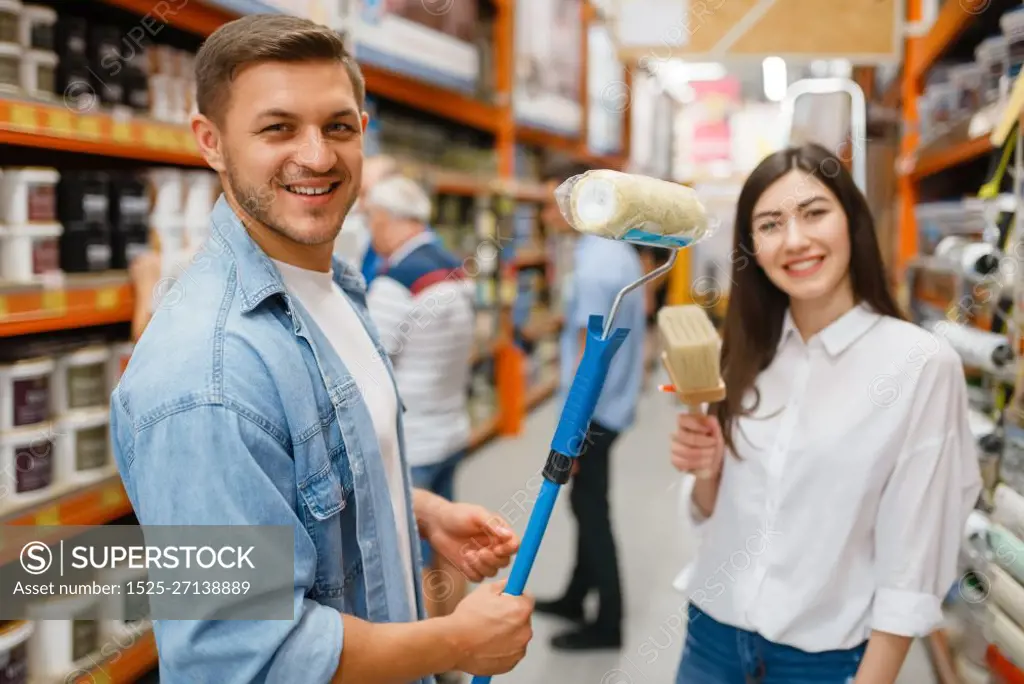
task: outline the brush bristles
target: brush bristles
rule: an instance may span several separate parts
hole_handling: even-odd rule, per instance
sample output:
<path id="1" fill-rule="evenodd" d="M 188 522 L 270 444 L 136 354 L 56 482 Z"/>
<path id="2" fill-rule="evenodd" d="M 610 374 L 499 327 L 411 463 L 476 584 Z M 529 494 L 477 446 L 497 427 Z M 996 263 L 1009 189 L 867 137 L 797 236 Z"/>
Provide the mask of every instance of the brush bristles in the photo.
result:
<path id="1" fill-rule="evenodd" d="M 670 366 L 678 392 L 683 393 L 713 389 L 721 386 L 720 367 L 720 337 L 703 308 L 695 305 L 663 307 L 658 313 L 658 326 L 665 345 L 666 362 Z"/>

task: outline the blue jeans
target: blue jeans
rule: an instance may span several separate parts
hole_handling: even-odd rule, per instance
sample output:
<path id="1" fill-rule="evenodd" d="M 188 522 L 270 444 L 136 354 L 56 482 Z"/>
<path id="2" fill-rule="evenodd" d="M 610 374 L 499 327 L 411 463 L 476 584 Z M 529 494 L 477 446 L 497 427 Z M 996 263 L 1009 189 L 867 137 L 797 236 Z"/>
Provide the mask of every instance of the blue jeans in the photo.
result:
<path id="1" fill-rule="evenodd" d="M 755 633 L 742 630 L 720 623 L 691 604 L 689 608 L 688 630 L 681 660 L 675 684 L 852 684 L 866 647 L 866 642 L 852 649 L 810 653 L 791 647 L 771 642 Z"/>
<path id="2" fill-rule="evenodd" d="M 459 451 L 445 460 L 435 464 L 411 467 L 412 486 L 430 491 L 449 501 L 454 500 L 454 477 L 456 468 L 466 455 L 466 451 Z M 429 569 L 433 560 L 433 553 L 431 547 L 425 540 L 421 540 L 421 552 L 424 569 Z"/>

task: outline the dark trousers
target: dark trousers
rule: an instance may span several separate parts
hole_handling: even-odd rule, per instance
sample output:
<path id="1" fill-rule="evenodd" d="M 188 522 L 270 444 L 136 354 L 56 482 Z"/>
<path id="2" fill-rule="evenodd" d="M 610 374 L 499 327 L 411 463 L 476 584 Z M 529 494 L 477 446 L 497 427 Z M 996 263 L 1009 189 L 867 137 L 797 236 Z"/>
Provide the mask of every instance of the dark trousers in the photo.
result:
<path id="1" fill-rule="evenodd" d="M 570 501 L 578 529 L 575 567 L 565 597 L 570 604 L 581 604 L 590 591 L 596 591 L 599 598 L 599 611 L 595 627 L 616 634 L 620 633 L 622 617 L 622 597 L 616 549 L 611 522 L 609 501 L 610 467 L 610 451 L 619 434 L 595 422 L 591 422 L 587 441 L 579 458 L 579 471 L 572 479 Z"/>

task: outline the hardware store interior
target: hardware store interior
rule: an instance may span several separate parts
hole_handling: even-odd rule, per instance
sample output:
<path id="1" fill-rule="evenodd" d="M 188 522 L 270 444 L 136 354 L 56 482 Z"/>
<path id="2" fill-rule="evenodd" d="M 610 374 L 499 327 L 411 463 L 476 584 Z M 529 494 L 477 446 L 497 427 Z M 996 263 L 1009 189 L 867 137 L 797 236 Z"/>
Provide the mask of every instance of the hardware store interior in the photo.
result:
<path id="1" fill-rule="evenodd" d="M 0 546 L 0 684 L 179 682 L 480 682 L 593 684 L 787 682 L 1024 684 L 1024 341 L 1024 232 L 1016 202 L 1024 197 L 1024 3 L 1013 0 L 850 0 L 842 3 L 736 0 L 0 0 Z M 184 632 L 168 600 L 145 596 L 146 570 L 110 563 L 82 579 L 116 589 L 87 595 L 11 597 L 33 573 L 23 534 L 50 549 L 86 528 L 134 530 L 152 524 L 282 524 L 269 502 L 246 507 L 201 480 L 231 438 L 169 414 L 195 433 L 157 438 L 156 412 L 181 386 L 204 392 L 224 368 L 321 413 L 326 481 L 299 466 L 305 408 L 240 409 L 261 435 L 244 437 L 252 470 L 290 455 L 284 479 L 298 533 L 340 527 L 341 561 L 325 559 L 315 538 L 316 584 L 297 605 L 345 614 L 345 640 L 306 651 L 309 635 L 252 642 L 227 619 L 217 630 Z M 365 81 L 362 125 L 320 129 L 287 112 L 274 130 L 227 132 L 257 105 L 231 96 L 270 69 L 323 69 L 325 45 L 343 46 L 358 69 L 329 65 L 356 99 L 353 72 Z M 376 628 L 400 610 L 374 603 L 397 576 L 385 566 L 400 563 L 418 580 L 410 615 L 438 628 L 388 655 L 389 638 L 360 637 L 347 612 Z M 506 522 L 515 548 L 474 552 L 472 566 L 496 564 L 477 578 L 464 572 L 454 523 L 476 505 Z M 256 21 L 247 48 L 213 38 L 254 17 L 319 36 L 315 56 L 260 57 L 291 48 Z M 310 306 L 296 255 L 326 248 L 336 273 L 332 296 Z M 256 368 L 210 344 L 211 368 L 167 367 L 218 333 L 255 352 Z M 517 657 L 483 654 L 514 638 L 501 602 L 529 607 L 530 642 Z M 756 383 L 763 401 L 783 417 L 759 427 L 736 400 Z M 299 312 L 253 296 L 263 273 L 302 302 Z M 352 387 L 333 386 L 320 357 L 328 341 L 352 373 Z M 333 182 L 300 186 L 281 183 L 270 150 L 304 172 Z M 308 114 L 333 92 L 325 85 L 274 102 Z M 602 366 L 599 315 L 630 331 Z M 230 74 L 220 83 L 223 118 L 199 110 L 218 68 Z M 775 449 L 721 438 L 731 415 Z M 724 394 L 684 392 L 709 367 L 722 375 Z M 287 376 L 304 360 L 315 377 L 316 402 Z M 192 482 L 173 463 L 183 447 L 205 461 Z M 319 225 L 342 203 L 328 240 L 287 236 Z M 404 436 L 359 447 L 389 433 L 380 412 L 390 410 Z M 592 192 L 615 191 L 585 212 L 587 178 Z M 508 579 L 507 596 L 484 597 L 485 586 Z M 575 419 L 590 427 L 584 440 L 565 439 Z M 405 552 L 370 551 L 364 528 L 380 542 Z M 180 477 L 192 492 L 147 485 Z M 248 229 L 222 235 L 218 215 Z M 367 372 L 364 352 L 388 361 Z M 346 655 L 359 642 L 377 656 Z"/>

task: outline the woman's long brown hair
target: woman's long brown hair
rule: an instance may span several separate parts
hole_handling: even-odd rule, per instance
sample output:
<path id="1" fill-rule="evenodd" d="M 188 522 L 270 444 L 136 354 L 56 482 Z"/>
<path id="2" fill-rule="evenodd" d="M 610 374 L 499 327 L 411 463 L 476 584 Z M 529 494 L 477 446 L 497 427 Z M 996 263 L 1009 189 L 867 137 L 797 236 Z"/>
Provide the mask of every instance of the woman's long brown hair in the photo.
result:
<path id="1" fill-rule="evenodd" d="M 734 451 L 733 429 L 737 418 L 755 411 L 760 400 L 755 383 L 758 375 L 772 363 L 781 334 L 785 313 L 789 305 L 788 296 L 773 284 L 756 261 L 752 227 L 752 215 L 757 202 L 765 190 L 790 171 L 802 170 L 823 183 L 838 199 L 848 219 L 850 246 L 850 274 L 855 301 L 866 303 L 878 314 L 904 319 L 889 288 L 870 210 L 866 199 L 839 158 L 819 145 L 809 144 L 776 152 L 765 159 L 750 174 L 739 195 L 735 219 L 729 302 L 724 325 L 721 358 L 722 375 L 727 391 L 726 400 L 711 407 L 721 426 L 726 446 Z M 745 407 L 744 400 L 751 388 L 755 391 L 753 403 Z"/>

